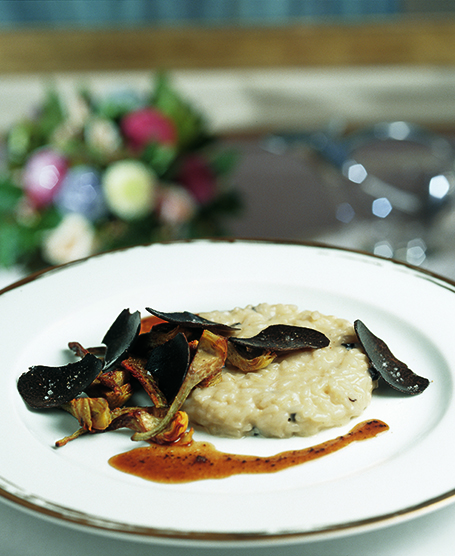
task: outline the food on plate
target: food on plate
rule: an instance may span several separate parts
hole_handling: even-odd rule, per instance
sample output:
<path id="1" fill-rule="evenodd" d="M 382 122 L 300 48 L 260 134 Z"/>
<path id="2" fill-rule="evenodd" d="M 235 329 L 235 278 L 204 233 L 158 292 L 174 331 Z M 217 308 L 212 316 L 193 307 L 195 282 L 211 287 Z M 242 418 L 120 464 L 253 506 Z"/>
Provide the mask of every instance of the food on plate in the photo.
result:
<path id="1" fill-rule="evenodd" d="M 118 470 L 152 481 L 166 483 L 181 483 L 207 479 L 218 479 L 240 474 L 273 473 L 323 457 L 339 450 L 354 442 L 366 440 L 375 437 L 389 429 L 388 424 L 376 419 L 371 419 L 358 424 L 347 433 L 337 437 L 306 448 L 281 452 L 275 455 L 258 457 L 258 456 L 228 453 L 217 450 L 212 443 L 203 441 L 194 441 L 190 443 L 177 443 L 171 446 L 165 446 L 154 443 L 121 453 L 110 458 L 109 463 Z"/>
<path id="2" fill-rule="evenodd" d="M 373 334 L 361 320 L 355 320 L 354 326 L 358 339 L 369 359 L 375 372 L 379 375 L 391 386 L 399 391 L 413 395 L 423 392 L 429 386 L 429 380 L 416 374 L 404 363 L 396 358 L 385 343 L 385 342 Z"/>
<path id="3" fill-rule="evenodd" d="M 90 386 L 100 373 L 104 365 L 94 354 L 86 353 L 79 361 L 55 368 L 38 365 L 33 367 L 26 373 L 20 376 L 17 386 L 20 394 L 30 407 L 37 409 L 59 407 L 73 399 Z"/>
<path id="4" fill-rule="evenodd" d="M 312 311 L 301 311 L 293 305 L 271 305 L 265 304 L 201 314 L 205 318 L 228 325 L 238 325 L 229 343 L 228 360 L 221 381 L 207 388 L 194 390 L 183 406 L 193 424 L 201 426 L 213 435 L 237 437 L 253 434 L 279 438 L 314 435 L 321 430 L 347 424 L 351 419 L 360 416 L 369 404 L 375 384 L 369 371 L 369 359 L 358 344 L 352 324 L 346 320 Z M 306 328 L 322 334 L 326 341 L 315 345 L 314 349 L 299 349 L 292 352 L 280 352 L 263 368 L 246 373 L 233 366 L 229 354 L 231 346 L 242 346 L 244 337 L 256 337 L 271 327 L 279 326 L 281 323 Z"/>
<path id="5" fill-rule="evenodd" d="M 148 308 L 149 317 L 141 318 L 140 313 L 123 309 L 104 336 L 100 346 L 86 348 L 74 340 L 67 345 L 80 360 L 60 367 L 34 366 L 20 376 L 17 385 L 20 394 L 26 403 L 36 409 L 62 408 L 77 419 L 80 426 L 75 432 L 55 443 L 59 447 L 86 433 L 96 433 L 128 428 L 134 432 L 132 439 L 150 441 L 157 444 L 190 443 L 193 432 L 191 425 L 200 425 L 215 434 L 238 436 L 249 434 L 281 437 L 313 434 L 324 428 L 340 425 L 361 414 L 370 401 L 376 379 L 381 376 L 405 393 L 418 394 L 428 386 L 428 380 L 418 376 L 394 358 L 387 346 L 359 321 L 353 326 L 345 320 L 309 311 L 299 311 L 294 305 L 269 305 L 265 303 L 231 311 L 196 314 L 187 312 L 165 313 Z M 146 393 L 149 401 L 146 405 L 135 405 L 135 392 L 137 388 Z M 403 387 L 403 378 L 410 379 L 411 387 Z"/>

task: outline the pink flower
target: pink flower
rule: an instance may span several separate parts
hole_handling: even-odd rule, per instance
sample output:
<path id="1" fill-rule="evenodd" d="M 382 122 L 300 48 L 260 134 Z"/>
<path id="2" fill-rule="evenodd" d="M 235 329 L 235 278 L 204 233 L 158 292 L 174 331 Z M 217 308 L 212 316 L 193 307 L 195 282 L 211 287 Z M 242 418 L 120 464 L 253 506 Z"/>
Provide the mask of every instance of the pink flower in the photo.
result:
<path id="1" fill-rule="evenodd" d="M 204 158 L 196 154 L 187 156 L 181 166 L 177 177 L 178 181 L 188 190 L 199 203 L 204 204 L 212 200 L 216 191 L 216 175 Z"/>
<path id="2" fill-rule="evenodd" d="M 34 152 L 29 159 L 26 165 L 23 176 L 23 184 L 28 197 L 35 208 L 39 209 L 51 204 L 60 187 L 67 170 L 67 163 L 66 158 L 50 148 L 43 148 Z"/>
<path id="3" fill-rule="evenodd" d="M 121 122 L 121 129 L 129 145 L 133 150 L 138 151 L 142 150 L 148 144 L 154 142 L 172 146 L 176 144 L 178 139 L 177 130 L 172 120 L 157 109 L 146 107 L 132 112 L 126 115 Z"/>
<path id="4" fill-rule="evenodd" d="M 159 217 L 164 223 L 176 226 L 186 223 L 194 216 L 196 204 L 193 196 L 186 190 L 181 187 L 174 185 L 170 185 L 163 188 L 159 199 L 158 208 Z"/>

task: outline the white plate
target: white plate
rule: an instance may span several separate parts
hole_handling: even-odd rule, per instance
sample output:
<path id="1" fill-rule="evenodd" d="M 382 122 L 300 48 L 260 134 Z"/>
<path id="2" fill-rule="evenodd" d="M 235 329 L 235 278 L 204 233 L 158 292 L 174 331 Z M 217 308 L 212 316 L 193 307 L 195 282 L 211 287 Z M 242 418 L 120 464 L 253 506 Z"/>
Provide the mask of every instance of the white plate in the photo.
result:
<path id="1" fill-rule="evenodd" d="M 98 256 L 53 270 L 4 291 L 0 297 L 0 342 L 2 357 L 2 401 L 0 405 L 0 494 L 7 500 L 39 517 L 98 532 L 151 542 L 232 544 L 238 546 L 262 543 L 300 542 L 368 530 L 414 517 L 452 501 L 455 495 L 455 451 L 453 383 L 455 372 L 455 332 L 452 324 L 455 311 L 455 285 L 430 274 L 378 257 L 327 247 L 253 241 L 196 241 L 129 249 Z M 85 345 L 98 344 L 115 317 L 124 308 L 144 310 L 147 305 L 164 311 L 228 309 L 262 302 L 287 303 L 352 320 L 359 318 L 388 343 L 395 355 L 432 382 L 422 395 L 407 398 L 385 388 L 376 393 L 366 413 L 346 427 L 329 430 L 310 439 L 269 440 L 261 439 L 212 439 L 219 450 L 264 455 L 309 446 L 348 431 L 357 422 L 371 417 L 385 421 L 391 430 L 371 440 L 355 443 L 327 457 L 274 474 L 242 476 L 177 485 L 156 484 L 117 471 L 107 464 L 111 456 L 134 447 L 130 430 L 84 436 L 59 449 L 53 447 L 55 440 L 75 430 L 76 421 L 62 411 L 29 411 L 18 394 L 15 380 L 33 364 L 57 365 L 66 361 L 66 343 L 75 339 Z"/>

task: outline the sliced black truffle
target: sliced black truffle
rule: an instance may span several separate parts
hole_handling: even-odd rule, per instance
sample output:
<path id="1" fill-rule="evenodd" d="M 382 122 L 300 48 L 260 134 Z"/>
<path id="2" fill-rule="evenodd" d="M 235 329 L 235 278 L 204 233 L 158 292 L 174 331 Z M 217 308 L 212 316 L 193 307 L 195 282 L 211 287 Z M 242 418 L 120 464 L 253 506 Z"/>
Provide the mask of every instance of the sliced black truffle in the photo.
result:
<path id="1" fill-rule="evenodd" d="M 80 361 L 57 367 L 41 366 L 41 365 L 30 367 L 29 371 L 19 377 L 17 385 L 19 393 L 28 405 L 36 409 L 58 407 L 78 396 L 89 386 L 102 370 L 103 365 L 102 361 L 92 354 L 87 354 Z"/>
<path id="2" fill-rule="evenodd" d="M 321 332 L 311 328 L 289 325 L 279 324 L 277 325 L 272 325 L 263 330 L 253 337 L 249 338 L 232 337 L 228 340 L 237 346 L 240 346 L 250 349 L 260 349 L 270 351 L 290 351 L 309 348 L 316 349 L 325 347 L 329 345 L 329 339 Z"/>
<path id="3" fill-rule="evenodd" d="M 173 338 L 165 343 L 154 348 L 145 366 L 146 371 L 151 374 L 156 381 L 159 388 L 166 398 L 169 404 L 173 401 L 179 390 L 183 382 L 188 370 L 190 359 L 190 351 L 188 341 L 183 333 L 179 333 Z"/>
<path id="4" fill-rule="evenodd" d="M 106 348 L 106 353 L 104 363 L 104 371 L 110 370 L 124 357 L 132 344 L 139 334 L 141 325 L 141 318 L 139 310 L 131 314 L 128 309 L 124 309 L 118 316 L 105 335 L 102 341 Z"/>
<path id="5" fill-rule="evenodd" d="M 192 328 L 205 329 L 209 330 L 214 333 L 220 335 L 229 335 L 239 328 L 234 326 L 230 326 L 214 322 L 187 311 L 181 312 L 173 312 L 167 313 L 158 311 L 148 307 L 145 309 L 153 315 L 168 322 L 180 325 L 184 327 Z"/>
<path id="6" fill-rule="evenodd" d="M 403 393 L 414 395 L 423 392 L 429 384 L 429 380 L 416 374 L 404 363 L 396 358 L 385 343 L 385 342 L 373 334 L 361 320 L 354 321 L 354 328 L 361 344 L 375 371 L 393 388 Z"/>
<path id="7" fill-rule="evenodd" d="M 155 325 L 147 332 L 139 334 L 139 335 L 130 347 L 129 352 L 132 354 L 142 357 L 148 358 L 152 349 L 168 341 L 177 335 L 180 331 L 180 327 L 173 323 L 164 322 Z"/>

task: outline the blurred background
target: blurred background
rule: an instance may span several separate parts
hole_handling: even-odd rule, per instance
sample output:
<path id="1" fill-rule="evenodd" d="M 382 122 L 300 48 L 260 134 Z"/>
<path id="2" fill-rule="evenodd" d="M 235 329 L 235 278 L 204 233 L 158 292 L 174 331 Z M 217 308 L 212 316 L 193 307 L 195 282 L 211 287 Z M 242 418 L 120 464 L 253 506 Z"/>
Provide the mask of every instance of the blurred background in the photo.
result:
<path id="1" fill-rule="evenodd" d="M 228 236 L 317 241 L 363 250 L 405 261 L 455 279 L 455 154 L 455 0 L 116 0 L 0 0 L 0 133 L 2 137 L 2 178 L 0 189 L 0 286 L 31 271 L 117 246 L 184 237 Z"/>

